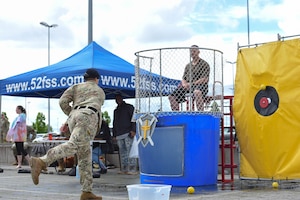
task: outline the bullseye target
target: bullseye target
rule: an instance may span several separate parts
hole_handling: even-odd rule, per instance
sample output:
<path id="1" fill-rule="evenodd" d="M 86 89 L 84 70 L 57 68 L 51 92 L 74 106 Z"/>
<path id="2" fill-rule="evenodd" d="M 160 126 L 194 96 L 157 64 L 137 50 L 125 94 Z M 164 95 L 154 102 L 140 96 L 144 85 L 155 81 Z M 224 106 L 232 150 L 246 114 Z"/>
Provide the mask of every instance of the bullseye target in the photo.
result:
<path id="1" fill-rule="evenodd" d="M 271 86 L 266 86 L 265 89 L 261 89 L 256 95 L 254 99 L 254 105 L 256 110 L 260 115 L 265 116 L 269 116 L 273 114 L 278 108 L 279 102 L 279 97 L 277 92 L 275 88 Z"/>

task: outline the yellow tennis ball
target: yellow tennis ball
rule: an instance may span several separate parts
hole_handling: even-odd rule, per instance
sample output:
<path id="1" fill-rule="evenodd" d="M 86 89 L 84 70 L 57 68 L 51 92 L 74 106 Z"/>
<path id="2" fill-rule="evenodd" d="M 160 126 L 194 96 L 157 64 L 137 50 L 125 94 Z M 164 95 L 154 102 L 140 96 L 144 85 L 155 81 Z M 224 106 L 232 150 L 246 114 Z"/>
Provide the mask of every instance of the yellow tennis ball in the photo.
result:
<path id="1" fill-rule="evenodd" d="M 195 190 L 194 187 L 190 186 L 187 188 L 187 193 L 192 194 L 196 191 Z"/>
<path id="2" fill-rule="evenodd" d="M 262 90 L 266 90 L 266 85 L 262 84 L 261 86 L 260 84 L 260 89 Z"/>
<path id="3" fill-rule="evenodd" d="M 273 182 L 272 185 L 273 188 L 278 188 L 279 185 L 278 182 Z"/>

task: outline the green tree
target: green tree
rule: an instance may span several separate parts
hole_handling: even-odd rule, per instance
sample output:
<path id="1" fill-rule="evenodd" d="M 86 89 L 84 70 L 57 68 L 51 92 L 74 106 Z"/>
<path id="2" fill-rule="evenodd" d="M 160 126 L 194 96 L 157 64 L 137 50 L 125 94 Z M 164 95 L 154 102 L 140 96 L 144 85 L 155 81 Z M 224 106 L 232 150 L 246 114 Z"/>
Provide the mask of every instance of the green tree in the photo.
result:
<path id="1" fill-rule="evenodd" d="M 44 133 L 48 132 L 48 127 L 45 122 L 45 115 L 43 113 L 39 112 L 37 115 L 35 123 L 33 123 L 32 127 L 33 125 L 33 127 L 37 132 L 38 133 Z M 50 127 L 50 131 L 52 131 L 52 127 Z"/>
<path id="2" fill-rule="evenodd" d="M 111 120 L 111 119 L 107 111 L 103 111 L 105 112 L 102 112 L 102 117 L 104 121 L 106 121 L 108 125 L 110 124 Z"/>

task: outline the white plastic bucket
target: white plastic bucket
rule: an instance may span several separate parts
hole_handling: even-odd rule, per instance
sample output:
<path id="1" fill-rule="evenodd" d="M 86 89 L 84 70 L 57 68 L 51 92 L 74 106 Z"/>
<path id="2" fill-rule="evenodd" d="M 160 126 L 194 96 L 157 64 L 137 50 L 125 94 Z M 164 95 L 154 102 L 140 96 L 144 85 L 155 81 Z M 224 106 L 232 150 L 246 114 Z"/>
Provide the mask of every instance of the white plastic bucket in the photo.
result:
<path id="1" fill-rule="evenodd" d="M 135 184 L 131 185 L 127 185 L 127 189 L 129 198 L 129 200 L 169 200 L 170 193 L 171 189 L 171 185 L 155 184 Z"/>

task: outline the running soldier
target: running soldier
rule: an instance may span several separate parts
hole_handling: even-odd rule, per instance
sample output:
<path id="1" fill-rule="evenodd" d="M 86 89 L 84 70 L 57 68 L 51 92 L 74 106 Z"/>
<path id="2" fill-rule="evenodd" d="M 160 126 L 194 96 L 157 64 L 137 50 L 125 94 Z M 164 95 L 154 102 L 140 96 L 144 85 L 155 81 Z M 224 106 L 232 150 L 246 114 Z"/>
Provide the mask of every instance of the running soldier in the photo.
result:
<path id="1" fill-rule="evenodd" d="M 80 182 L 82 186 L 82 192 L 80 200 L 93 199 L 102 199 L 102 196 L 97 196 L 92 193 L 93 180 L 92 171 L 92 159 L 90 147 L 90 140 L 93 140 L 96 134 L 100 129 L 102 120 L 101 111 L 101 106 L 103 105 L 105 98 L 105 92 L 98 86 L 100 75 L 96 70 L 91 68 L 87 70 L 84 76 L 84 83 L 74 85 L 67 89 L 62 95 L 59 100 L 59 103 L 62 110 L 68 117 L 67 123 L 71 133 L 70 139 L 66 142 L 51 149 L 43 156 L 39 158 L 33 157 L 31 159 L 31 172 L 33 183 L 37 185 L 39 182 L 39 176 L 42 170 L 46 170 L 47 166 L 58 159 L 70 156 L 77 155 L 80 175 Z M 73 106 L 69 106 L 71 102 Z"/>

